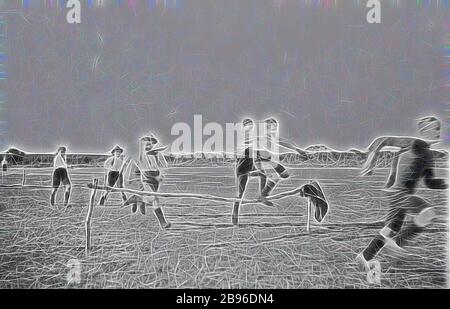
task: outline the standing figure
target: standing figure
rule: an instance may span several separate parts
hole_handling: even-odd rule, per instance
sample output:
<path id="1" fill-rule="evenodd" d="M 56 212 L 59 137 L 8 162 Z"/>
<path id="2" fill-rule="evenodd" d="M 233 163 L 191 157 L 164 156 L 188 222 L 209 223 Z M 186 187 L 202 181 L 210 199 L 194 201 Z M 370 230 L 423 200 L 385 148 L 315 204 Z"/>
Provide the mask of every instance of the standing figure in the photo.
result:
<path id="1" fill-rule="evenodd" d="M 111 152 L 112 156 L 106 160 L 104 165 L 106 174 L 105 177 L 105 183 L 108 187 L 113 188 L 113 187 L 122 188 L 124 184 L 123 179 L 123 174 L 124 168 L 127 162 L 127 160 L 124 161 L 123 156 L 124 151 L 120 146 L 116 146 Z M 103 206 L 107 199 L 110 192 L 107 188 L 105 192 L 100 201 L 100 205 Z M 127 202 L 127 198 L 126 194 L 121 192 L 123 202 Z"/>
<path id="2" fill-rule="evenodd" d="M 65 191 L 64 198 L 64 206 L 68 206 L 70 197 L 71 189 L 71 181 L 69 176 L 67 163 L 66 160 L 66 151 L 67 151 L 66 147 L 59 147 L 55 156 L 53 166 L 52 189 L 50 201 L 51 206 L 55 206 L 55 200 L 57 192 L 62 183 Z"/>
<path id="3" fill-rule="evenodd" d="M 168 167 L 167 161 L 162 153 L 168 147 L 158 147 L 159 141 L 152 133 L 151 135 L 141 138 L 139 142 L 139 156 L 138 160 L 132 160 L 126 169 L 126 178 L 129 183 L 137 183 L 138 187 L 140 191 L 154 192 L 158 192 L 160 186 L 162 173 L 161 170 Z M 144 216 L 146 213 L 146 208 L 150 203 L 162 229 L 169 229 L 171 225 L 166 219 L 163 211 L 160 205 L 158 197 L 141 197 L 134 195 L 129 198 L 125 205 L 132 205 L 132 210 L 134 214 L 139 206 L 140 211 Z"/>
<path id="4" fill-rule="evenodd" d="M 255 124 L 253 120 L 249 118 L 247 118 L 242 121 L 242 132 L 243 136 L 242 140 L 243 144 L 238 146 L 240 147 L 237 152 L 237 158 L 235 166 L 235 174 L 238 187 L 238 197 L 241 201 L 234 203 L 232 215 L 232 225 L 238 225 L 239 219 L 239 211 L 242 200 L 245 194 L 250 175 L 253 172 L 255 172 L 254 147 L 255 129 Z"/>
<path id="5" fill-rule="evenodd" d="M 389 179 L 387 186 L 389 190 L 390 209 L 387 218 L 385 227 L 379 233 L 370 243 L 366 249 L 357 256 L 357 261 L 361 269 L 367 272 L 371 270 L 372 265 L 379 262 L 374 261 L 375 258 L 384 247 L 398 253 L 405 253 L 403 248 L 412 238 L 420 233 L 431 224 L 436 215 L 435 208 L 422 198 L 416 195 L 417 187 L 420 180 L 423 179 L 426 186 L 431 189 L 442 190 L 447 189 L 448 186 L 443 179 L 436 179 L 434 175 L 433 164 L 433 157 L 429 143 L 419 139 L 414 140 L 406 139 L 389 139 L 389 146 L 398 147 L 402 149 L 393 162 Z M 405 224 L 405 217 L 410 214 L 413 218 L 412 222 Z M 407 149 L 403 148 L 409 142 L 413 142 Z"/>

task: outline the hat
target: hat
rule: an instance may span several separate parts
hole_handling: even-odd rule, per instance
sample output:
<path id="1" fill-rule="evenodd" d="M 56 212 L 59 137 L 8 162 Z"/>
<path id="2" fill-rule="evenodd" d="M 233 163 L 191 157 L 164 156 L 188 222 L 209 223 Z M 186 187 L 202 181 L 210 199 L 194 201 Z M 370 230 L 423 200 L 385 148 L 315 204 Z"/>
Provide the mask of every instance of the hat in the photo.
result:
<path id="1" fill-rule="evenodd" d="M 270 125 L 278 125 L 278 120 L 276 118 L 272 117 L 267 119 L 263 122 Z"/>
<path id="2" fill-rule="evenodd" d="M 141 141 L 146 142 L 150 142 L 154 144 L 160 143 L 159 142 L 159 141 L 153 134 L 149 134 L 151 135 L 143 137 L 142 136 Z"/>
<path id="3" fill-rule="evenodd" d="M 254 123 L 254 121 L 253 120 L 249 118 L 245 118 L 242 122 L 243 126 L 247 126 L 255 124 Z"/>
<path id="4" fill-rule="evenodd" d="M 115 152 L 120 151 L 122 154 L 124 151 L 124 149 L 117 145 L 111 150 L 111 154 L 114 154 Z"/>

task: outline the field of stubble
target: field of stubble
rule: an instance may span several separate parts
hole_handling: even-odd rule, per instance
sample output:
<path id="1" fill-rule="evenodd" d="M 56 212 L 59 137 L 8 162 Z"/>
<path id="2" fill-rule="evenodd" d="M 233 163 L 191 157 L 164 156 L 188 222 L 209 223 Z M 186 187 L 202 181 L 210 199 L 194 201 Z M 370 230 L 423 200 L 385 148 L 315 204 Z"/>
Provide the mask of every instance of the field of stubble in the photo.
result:
<path id="1" fill-rule="evenodd" d="M 361 179 L 355 169 L 292 169 L 293 177 L 280 185 L 277 192 L 295 188 L 312 179 L 321 183 L 331 205 L 331 211 L 322 225 L 314 223 L 310 233 L 306 232 L 306 200 L 294 197 L 278 202 L 275 209 L 259 205 L 248 205 L 242 208 L 241 227 L 233 227 L 230 222 L 231 205 L 188 199 L 180 200 L 168 199 L 163 201 L 167 217 L 174 225 L 169 231 L 161 231 L 150 209 L 147 216 L 131 214 L 129 208 L 120 207 L 118 195 L 113 194 L 105 207 L 96 206 L 93 224 L 93 247 L 90 255 L 85 257 L 84 226 L 90 191 L 78 188 L 74 190 L 71 207 L 54 209 L 48 205 L 48 191 L 29 189 L 0 189 L 0 288 L 291 288 L 438 288 L 447 286 L 448 198 L 446 192 L 421 189 L 419 193 L 439 209 L 440 219 L 414 242 L 414 247 L 408 248 L 410 254 L 399 260 L 383 254 L 379 257 L 382 267 L 381 285 L 371 286 L 367 284 L 365 275 L 359 272 L 354 261 L 356 254 L 364 248 L 381 226 L 388 206 L 382 189 L 388 170 L 378 170 L 374 176 Z M 232 197 L 235 193 L 235 182 L 232 168 L 173 168 L 168 171 L 161 190 L 167 192 L 185 192 L 206 193 Z M 94 177 L 103 178 L 99 169 L 77 169 L 72 171 L 72 182 L 79 185 L 91 182 Z M 50 185 L 50 169 L 33 169 L 27 171 L 27 184 Z M 81 264 L 81 284 L 67 284 L 68 262 L 77 258 Z M 21 183 L 22 170 L 13 170 L 1 180 L 3 184 Z M 247 197 L 256 197 L 257 180 L 253 179 Z M 447 175 L 447 170 L 440 170 L 441 177 Z"/>

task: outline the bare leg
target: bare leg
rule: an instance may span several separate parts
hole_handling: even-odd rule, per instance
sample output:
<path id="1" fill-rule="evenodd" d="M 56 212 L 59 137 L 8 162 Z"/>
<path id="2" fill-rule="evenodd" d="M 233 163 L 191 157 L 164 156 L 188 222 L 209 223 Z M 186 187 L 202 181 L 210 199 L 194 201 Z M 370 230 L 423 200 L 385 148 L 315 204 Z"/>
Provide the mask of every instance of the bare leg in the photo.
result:
<path id="1" fill-rule="evenodd" d="M 267 176 L 262 174 L 260 176 L 260 195 L 261 195 L 267 183 Z"/>
<path id="2" fill-rule="evenodd" d="M 428 207 L 414 217 L 414 220 L 401 230 L 395 238 L 395 242 L 396 242 L 398 246 L 402 247 L 408 244 L 408 242 L 416 236 L 423 232 L 425 228 L 432 224 L 433 220 L 437 217 L 434 207 Z"/>
<path id="3" fill-rule="evenodd" d="M 261 193 L 260 200 L 263 203 L 267 206 L 273 207 L 273 203 L 267 199 L 268 195 L 269 197 L 270 195 L 277 184 L 277 181 L 273 179 L 268 179 L 266 185 L 262 191 Z"/>
<path id="4" fill-rule="evenodd" d="M 68 206 L 70 199 L 71 189 L 71 185 L 67 185 L 65 189 L 65 193 L 64 206 Z"/>
<path id="5" fill-rule="evenodd" d="M 117 187 L 120 188 L 124 188 L 123 174 L 122 176 L 122 174 L 119 176 L 118 183 Z M 126 194 L 123 191 L 121 194 L 123 202 L 125 203 L 128 199 Z"/>
<path id="6" fill-rule="evenodd" d="M 159 199 L 157 198 L 155 198 L 153 202 L 153 206 L 154 212 L 157 218 L 162 229 L 168 229 L 171 227 L 171 223 L 167 222 L 163 211 L 159 204 Z"/>
<path id="7" fill-rule="evenodd" d="M 242 200 L 245 194 L 246 189 L 248 182 L 249 176 L 247 175 L 242 175 L 238 177 L 239 194 L 239 198 Z M 239 210 L 241 202 L 235 202 L 234 204 L 232 216 L 232 223 L 237 226 L 239 221 Z"/>
<path id="8" fill-rule="evenodd" d="M 51 194 L 50 200 L 50 204 L 53 208 L 55 206 L 55 202 L 56 196 L 58 189 L 59 188 L 53 188 Z"/>
<path id="9" fill-rule="evenodd" d="M 386 239 L 394 237 L 401 230 L 406 214 L 403 209 L 399 209 L 392 217 L 391 221 L 380 231 L 379 235 L 376 236 L 369 245 L 363 252 L 363 256 L 366 261 L 370 261 L 377 256 L 382 249 L 383 249 L 386 244 Z"/>
<path id="10" fill-rule="evenodd" d="M 106 190 L 103 196 L 101 197 L 100 202 L 100 206 L 104 206 L 108 197 L 109 194 L 109 190 Z"/>

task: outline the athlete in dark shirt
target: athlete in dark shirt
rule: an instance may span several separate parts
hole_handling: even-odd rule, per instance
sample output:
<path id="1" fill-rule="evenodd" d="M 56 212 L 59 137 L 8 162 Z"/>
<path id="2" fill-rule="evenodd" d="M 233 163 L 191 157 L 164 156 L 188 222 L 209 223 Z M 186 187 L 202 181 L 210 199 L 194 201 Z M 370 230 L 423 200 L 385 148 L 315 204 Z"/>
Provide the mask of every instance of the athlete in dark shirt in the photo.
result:
<path id="1" fill-rule="evenodd" d="M 436 215 L 434 208 L 426 201 L 422 198 L 416 195 L 417 187 L 420 180 L 423 179 L 426 186 L 431 189 L 442 190 L 447 189 L 448 186 L 443 179 L 436 179 L 434 175 L 433 164 L 433 156 L 428 143 L 419 139 L 411 141 L 411 146 L 402 150 L 400 154 L 394 160 L 389 180 L 387 186 L 389 190 L 390 207 L 385 226 L 364 251 L 358 255 L 357 260 L 362 269 L 368 272 L 371 268 L 371 263 L 383 248 L 387 248 L 392 250 L 397 253 L 406 251 L 402 247 L 415 236 L 422 232 L 425 228 L 431 224 Z M 407 214 L 412 215 L 413 219 L 411 223 L 405 225 L 405 218 Z M 400 147 L 404 146 L 402 142 Z"/>

